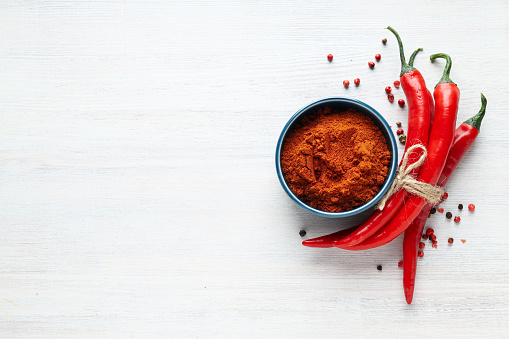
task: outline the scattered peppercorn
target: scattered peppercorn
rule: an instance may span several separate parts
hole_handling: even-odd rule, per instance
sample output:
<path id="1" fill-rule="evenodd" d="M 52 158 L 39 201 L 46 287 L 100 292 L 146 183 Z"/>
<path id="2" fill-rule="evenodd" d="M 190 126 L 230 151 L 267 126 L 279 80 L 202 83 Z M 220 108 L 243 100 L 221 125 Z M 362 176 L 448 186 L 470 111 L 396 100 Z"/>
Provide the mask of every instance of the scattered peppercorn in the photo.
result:
<path id="1" fill-rule="evenodd" d="M 421 249 L 425 248 L 425 243 L 424 242 L 420 242 L 419 244 L 419 248 Z"/>
<path id="2" fill-rule="evenodd" d="M 382 42 L 384 45 L 387 43 L 387 39 L 385 38 L 384 39 L 383 37 Z"/>
<path id="3" fill-rule="evenodd" d="M 388 86 L 385 88 L 385 92 L 388 94 L 391 93 L 392 89 L 390 86 Z"/>
<path id="4" fill-rule="evenodd" d="M 451 212 L 447 212 L 446 214 L 446 218 L 449 219 L 453 218 L 452 217 L 452 213 Z"/>
<path id="5" fill-rule="evenodd" d="M 473 204 L 469 204 L 468 207 L 469 211 L 473 212 L 475 209 L 475 205 Z"/>
<path id="6" fill-rule="evenodd" d="M 389 93 L 387 97 L 388 99 L 391 103 L 394 101 L 394 95 L 390 93 L 390 95 Z"/>
<path id="7" fill-rule="evenodd" d="M 437 238 L 435 234 L 433 234 L 429 236 L 429 239 L 434 242 L 435 240 L 436 242 L 436 238 Z"/>
<path id="8" fill-rule="evenodd" d="M 398 263 L 398 267 L 401 267 L 399 268 L 403 267 L 403 261 L 399 261 Z"/>
<path id="9" fill-rule="evenodd" d="M 435 214 L 436 212 L 436 208 L 434 207 L 430 210 L 430 214 Z"/>
<path id="10" fill-rule="evenodd" d="M 437 247 L 438 242 L 437 241 L 433 241 L 432 243 L 432 247 L 436 249 Z"/>
<path id="11" fill-rule="evenodd" d="M 454 218 L 454 222 L 459 223 L 461 219 L 459 216 L 457 216 Z"/>
<path id="12" fill-rule="evenodd" d="M 422 239 L 427 240 L 428 240 L 428 235 L 427 234 L 423 234 L 422 237 Z"/>
<path id="13" fill-rule="evenodd" d="M 375 57 L 375 58 L 377 62 L 381 60 L 381 55 L 380 54 L 376 54 Z"/>
<path id="14" fill-rule="evenodd" d="M 403 134 L 404 133 L 403 129 L 398 129 L 396 133 L 399 135 Z"/>
<path id="15" fill-rule="evenodd" d="M 378 265 L 377 268 L 377 270 L 382 271 L 382 265 Z"/>
<path id="16" fill-rule="evenodd" d="M 368 66 L 372 69 L 374 69 L 375 65 L 375 63 L 371 61 L 369 63 L 368 61 Z"/>
<path id="17" fill-rule="evenodd" d="M 467 241 L 465 239 L 461 239 L 461 242 L 464 243 Z"/>
<path id="18" fill-rule="evenodd" d="M 399 136 L 399 141 L 404 144 L 406 141 L 406 135 L 402 134 L 400 135 Z"/>
<path id="19" fill-rule="evenodd" d="M 396 125 L 399 127 L 401 127 L 402 123 L 400 122 L 396 122 Z"/>
<path id="20" fill-rule="evenodd" d="M 440 213 L 443 213 L 444 211 L 444 209 L 443 208 L 439 208 L 436 210 Z"/>
<path id="21" fill-rule="evenodd" d="M 458 207 L 459 210 L 462 210 L 463 208 L 463 204 L 459 204 Z"/>
<path id="22" fill-rule="evenodd" d="M 449 238 L 448 241 L 449 244 L 453 244 L 454 240 L 453 238 Z"/>
<path id="23" fill-rule="evenodd" d="M 426 235 L 427 235 L 429 236 L 434 234 L 434 229 L 430 228 L 429 227 L 426 231 Z"/>
<path id="24" fill-rule="evenodd" d="M 360 82 L 360 80 L 361 79 L 358 78 L 354 79 L 354 84 L 357 86 L 359 86 Z"/>
<path id="25" fill-rule="evenodd" d="M 400 86 L 400 82 L 401 81 L 397 80 L 393 82 L 395 83 L 394 84 L 395 88 L 397 88 L 397 90 Z"/>
<path id="26" fill-rule="evenodd" d="M 404 107 L 405 105 L 405 101 L 403 99 L 399 99 L 398 101 L 398 105 L 401 107 Z"/>
<path id="27" fill-rule="evenodd" d="M 300 236 L 303 237 L 307 234 L 305 230 L 301 230 L 299 233 Z"/>
<path id="28" fill-rule="evenodd" d="M 448 198 L 448 194 L 449 193 L 445 192 L 442 197 L 442 200 L 444 200 Z"/>
<path id="29" fill-rule="evenodd" d="M 327 58 L 329 61 L 330 63 L 333 59 L 333 55 L 332 54 L 328 54 Z"/>
<path id="30" fill-rule="evenodd" d="M 343 83 L 344 87 L 347 88 L 348 88 L 350 83 L 349 80 L 344 80 Z"/>
<path id="31" fill-rule="evenodd" d="M 418 251 L 418 256 L 422 258 L 424 256 L 424 252 L 421 250 Z"/>

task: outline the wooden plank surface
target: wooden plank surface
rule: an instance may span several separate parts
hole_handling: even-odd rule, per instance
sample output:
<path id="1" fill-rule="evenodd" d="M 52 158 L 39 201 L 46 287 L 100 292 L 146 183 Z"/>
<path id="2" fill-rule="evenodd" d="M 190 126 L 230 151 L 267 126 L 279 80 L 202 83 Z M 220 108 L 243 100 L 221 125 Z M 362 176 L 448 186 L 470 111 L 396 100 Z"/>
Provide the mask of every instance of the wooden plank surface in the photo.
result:
<path id="1" fill-rule="evenodd" d="M 87 337 L 259 338 L 418 337 L 507 338 L 509 319 L 509 250 L 506 237 L 508 219 L 509 98 L 506 61 L 509 54 L 509 3 L 505 1 L 428 1 L 403 5 L 396 1 L 333 2 L 329 1 L 23 1 L 5 0 L 0 3 L 0 215 L 0 332 L 2 337 Z M 281 130 L 292 114 L 305 104 L 323 97 L 347 96 L 363 100 L 378 109 L 392 125 L 401 120 L 406 128 L 406 110 L 388 102 L 383 89 L 399 77 L 399 61 L 395 38 L 384 27 L 396 27 L 404 40 L 407 56 L 417 47 L 425 47 L 415 62 L 431 89 L 440 77 L 445 62 L 429 63 L 431 53 L 446 52 L 455 60 L 451 76 L 462 92 L 458 121 L 464 121 L 480 109 L 480 91 L 488 97 L 488 109 L 480 136 L 448 184 L 449 199 L 442 206 L 463 218 L 459 226 L 437 214 L 428 223 L 437 230 L 439 249 L 427 248 L 419 266 L 414 304 L 407 306 L 402 292 L 401 237 L 378 249 L 360 252 L 304 248 L 298 232 L 305 228 L 309 238 L 339 230 L 362 220 L 330 220 L 311 215 L 295 206 L 279 185 L 274 168 L 274 149 Z M 476 203 L 476 212 L 457 211 L 457 203 Z M 344 89 L 341 80 L 361 78 L 361 86 Z M 383 56 L 373 71 L 366 66 L 377 52 Z M 457 239 L 452 247 L 445 244 L 450 236 Z M 328 53 L 335 54 L 332 64 L 325 59 Z M 396 100 L 403 97 L 402 91 L 394 90 Z"/>

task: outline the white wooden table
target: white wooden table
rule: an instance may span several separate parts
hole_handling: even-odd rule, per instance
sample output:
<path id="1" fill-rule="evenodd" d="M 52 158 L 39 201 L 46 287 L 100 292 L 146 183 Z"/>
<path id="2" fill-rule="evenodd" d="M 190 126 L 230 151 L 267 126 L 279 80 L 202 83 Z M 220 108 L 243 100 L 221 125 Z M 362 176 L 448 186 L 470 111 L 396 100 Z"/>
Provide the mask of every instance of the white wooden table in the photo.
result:
<path id="1" fill-rule="evenodd" d="M 508 163 L 509 101 L 508 97 L 509 9 L 508 1 L 427 1 L 402 6 L 396 1 L 339 2 L 325 1 L 59 1 L 4 0 L 0 4 L 0 266 L 0 337 L 31 337 L 302 338 L 403 337 L 507 338 L 509 328 Z M 333 249 L 303 248 L 299 230 L 307 230 L 306 239 L 336 231 L 361 220 L 328 220 L 304 212 L 286 196 L 276 177 L 274 161 L 275 142 L 288 118 L 303 105 L 322 97 L 347 96 L 363 100 L 378 109 L 392 125 L 401 120 L 406 128 L 406 110 L 388 102 L 383 89 L 399 77 L 399 61 L 395 38 L 384 27 L 391 24 L 401 34 L 408 57 L 416 47 L 425 47 L 415 62 L 431 89 L 441 76 L 444 62 L 429 63 L 429 55 L 440 51 L 450 54 L 454 62 L 451 76 L 462 92 L 458 123 L 479 111 L 481 90 L 489 100 L 481 134 L 448 184 L 449 199 L 442 206 L 463 218 L 459 226 L 438 214 L 428 221 L 438 234 L 439 249 L 427 248 L 419 264 L 414 304 L 406 305 L 402 289 L 401 238 L 378 249 L 356 253 Z M 457 203 L 476 203 L 476 212 L 457 211 Z M 361 86 L 344 89 L 341 80 L 361 78 Z M 377 52 L 383 56 L 373 71 L 366 66 Z M 335 55 L 332 64 L 325 59 L 328 53 Z M 446 245 L 449 237 L 456 238 L 453 246 Z M 395 89 L 396 101 L 404 95 Z"/>

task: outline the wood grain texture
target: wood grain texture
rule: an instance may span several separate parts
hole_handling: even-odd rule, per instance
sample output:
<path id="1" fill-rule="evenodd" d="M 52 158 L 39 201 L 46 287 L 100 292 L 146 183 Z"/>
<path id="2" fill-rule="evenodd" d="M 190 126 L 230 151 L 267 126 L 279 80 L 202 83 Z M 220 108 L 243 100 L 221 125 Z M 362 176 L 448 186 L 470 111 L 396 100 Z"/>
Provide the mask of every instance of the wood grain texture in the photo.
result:
<path id="1" fill-rule="evenodd" d="M 509 247 L 505 244 L 508 215 L 509 104 L 506 60 L 509 53 L 509 5 L 507 1 L 426 1 L 403 7 L 399 2 L 263 1 L 3 1 L 0 5 L 0 220 L 2 227 L 0 254 L 0 332 L 3 337 L 94 337 L 263 338 L 407 337 L 418 333 L 420 337 L 506 338 L 509 321 Z M 442 206 L 463 218 L 459 226 L 436 214 L 428 223 L 437 230 L 439 249 L 426 248 L 424 260 L 420 260 L 414 305 L 405 305 L 401 279 L 401 237 L 381 248 L 358 253 L 338 250 L 303 248 L 298 232 L 304 228 L 310 238 L 341 229 L 361 220 L 332 220 L 319 218 L 299 209 L 285 194 L 276 177 L 274 165 L 275 143 L 284 124 L 297 109 L 321 97 L 348 96 L 363 100 L 378 109 L 392 125 L 401 120 L 406 128 L 406 110 L 388 102 L 382 89 L 398 78 L 399 62 L 395 39 L 383 28 L 390 24 L 401 33 L 408 56 L 417 46 L 425 49 L 415 60 L 430 88 L 439 80 L 444 62 L 429 63 L 431 53 L 446 52 L 455 60 L 451 76 L 462 90 L 459 123 L 479 111 L 481 90 L 488 98 L 488 110 L 481 134 L 448 184 L 449 199 Z M 342 80 L 360 77 L 361 85 L 343 89 Z M 478 205 L 475 212 L 457 211 L 457 203 Z M 383 56 L 373 71 L 366 66 L 376 52 Z M 445 245 L 448 237 L 457 239 L 452 247 Z M 332 64 L 325 59 L 328 53 L 335 54 Z M 396 100 L 404 96 L 401 90 L 394 90 Z"/>

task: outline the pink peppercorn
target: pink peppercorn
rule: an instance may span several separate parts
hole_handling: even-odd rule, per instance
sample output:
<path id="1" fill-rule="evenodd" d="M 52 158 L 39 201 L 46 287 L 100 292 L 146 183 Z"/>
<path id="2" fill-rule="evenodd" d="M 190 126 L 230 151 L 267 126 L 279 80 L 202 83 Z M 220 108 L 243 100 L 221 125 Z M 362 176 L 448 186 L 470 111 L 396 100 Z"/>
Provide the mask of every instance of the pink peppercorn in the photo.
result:
<path id="1" fill-rule="evenodd" d="M 457 216 L 454 218 L 454 222 L 459 223 L 461 219 L 459 216 Z"/>
<path id="2" fill-rule="evenodd" d="M 469 204 L 468 207 L 469 211 L 473 212 L 475 209 L 475 205 L 473 204 Z"/>
<path id="3" fill-rule="evenodd" d="M 369 63 L 368 61 L 368 66 L 372 69 L 374 69 L 375 65 L 375 63 L 371 61 Z"/>
<path id="4" fill-rule="evenodd" d="M 396 133 L 399 135 L 403 134 L 404 133 L 403 129 L 398 129 Z"/>
<path id="5" fill-rule="evenodd" d="M 424 256 L 424 252 L 421 250 L 418 251 L 418 256 L 422 258 Z"/>
<path id="6" fill-rule="evenodd" d="M 359 86 L 360 82 L 360 80 L 361 79 L 358 78 L 354 79 L 354 84 L 357 86 Z"/>
<path id="7" fill-rule="evenodd" d="M 381 59 L 381 55 L 380 54 L 376 54 L 375 57 L 376 61 L 380 61 Z"/>
<path id="8" fill-rule="evenodd" d="M 388 93 L 388 97 L 387 95 L 389 101 L 392 102 L 394 101 L 394 96 L 391 92 L 389 95 Z"/>
<path id="9" fill-rule="evenodd" d="M 398 102 L 398 103 L 400 107 L 404 107 L 405 105 L 405 101 L 403 99 L 399 99 Z"/>
<path id="10" fill-rule="evenodd" d="M 429 227 L 426 231 L 426 235 L 430 236 L 430 235 L 434 234 L 434 229 L 430 228 Z"/>
<path id="11" fill-rule="evenodd" d="M 394 82 L 395 89 L 396 87 L 398 89 L 400 86 L 400 81 L 397 80 L 395 81 Z"/>
<path id="12" fill-rule="evenodd" d="M 392 89 L 390 86 L 388 86 L 385 88 L 385 92 L 388 94 L 391 93 Z"/>
<path id="13" fill-rule="evenodd" d="M 327 57 L 327 59 L 331 62 L 333 59 L 333 55 L 332 54 L 328 54 Z"/>
<path id="14" fill-rule="evenodd" d="M 429 236 L 429 240 L 430 238 L 433 242 L 436 241 L 437 238 L 436 235 L 433 234 Z"/>
<path id="15" fill-rule="evenodd" d="M 428 240 L 428 236 L 429 237 L 427 234 L 423 234 L 422 237 L 423 240 Z"/>
<path id="16" fill-rule="evenodd" d="M 436 249 L 437 247 L 438 242 L 437 241 L 433 241 L 432 243 L 432 247 Z"/>
<path id="17" fill-rule="evenodd" d="M 401 267 L 399 268 L 403 267 L 403 261 L 399 261 L 398 263 L 398 267 Z"/>
<path id="18" fill-rule="evenodd" d="M 347 88 L 348 88 L 350 83 L 349 80 L 344 80 L 343 83 L 344 87 Z"/>
<path id="19" fill-rule="evenodd" d="M 425 248 L 425 243 L 424 242 L 420 242 L 419 244 L 419 248 L 421 249 Z"/>

